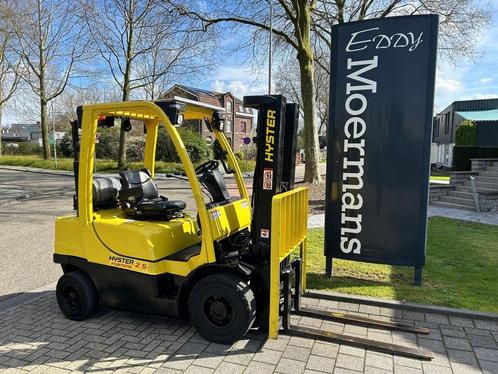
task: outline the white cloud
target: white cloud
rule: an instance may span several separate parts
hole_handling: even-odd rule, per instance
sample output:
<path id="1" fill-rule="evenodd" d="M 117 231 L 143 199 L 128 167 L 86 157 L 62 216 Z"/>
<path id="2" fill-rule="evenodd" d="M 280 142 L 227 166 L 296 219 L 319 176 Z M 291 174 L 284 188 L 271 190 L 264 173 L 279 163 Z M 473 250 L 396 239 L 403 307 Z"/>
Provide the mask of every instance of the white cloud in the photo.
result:
<path id="1" fill-rule="evenodd" d="M 220 68 L 214 73 L 209 81 L 209 89 L 218 92 L 230 92 L 237 97 L 241 98 L 246 95 L 267 94 L 267 74 L 257 74 L 254 70 L 249 67 L 239 66 L 241 67 L 225 67 Z"/>
<path id="2" fill-rule="evenodd" d="M 435 86 L 436 90 L 441 92 L 442 93 L 450 93 L 458 91 L 462 89 L 463 88 L 463 84 L 459 81 L 455 79 L 445 77 L 438 73 L 436 77 L 436 82 Z"/>
<path id="3" fill-rule="evenodd" d="M 478 81 L 482 84 L 484 84 L 492 81 L 494 79 L 492 78 L 482 78 Z"/>
<path id="4" fill-rule="evenodd" d="M 231 92 L 235 96 L 242 99 L 243 96 L 247 95 L 266 94 L 267 86 L 265 85 L 249 81 L 233 80 L 219 81 L 221 80 L 216 80 L 210 84 L 210 89 L 217 92 Z"/>

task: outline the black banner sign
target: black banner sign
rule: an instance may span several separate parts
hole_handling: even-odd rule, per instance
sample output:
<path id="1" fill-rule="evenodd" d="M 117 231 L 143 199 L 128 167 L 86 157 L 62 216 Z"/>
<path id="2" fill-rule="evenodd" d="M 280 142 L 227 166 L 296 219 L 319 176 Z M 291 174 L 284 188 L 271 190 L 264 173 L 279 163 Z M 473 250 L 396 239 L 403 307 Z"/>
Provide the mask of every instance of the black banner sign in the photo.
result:
<path id="1" fill-rule="evenodd" d="M 332 47 L 330 111 L 328 131 L 325 254 L 327 258 L 327 273 L 331 275 L 331 262 L 333 257 L 360 261 L 412 266 L 420 270 L 425 260 L 425 252 L 431 135 L 437 39 L 438 16 L 424 15 L 369 20 L 338 25 L 332 29 Z"/>

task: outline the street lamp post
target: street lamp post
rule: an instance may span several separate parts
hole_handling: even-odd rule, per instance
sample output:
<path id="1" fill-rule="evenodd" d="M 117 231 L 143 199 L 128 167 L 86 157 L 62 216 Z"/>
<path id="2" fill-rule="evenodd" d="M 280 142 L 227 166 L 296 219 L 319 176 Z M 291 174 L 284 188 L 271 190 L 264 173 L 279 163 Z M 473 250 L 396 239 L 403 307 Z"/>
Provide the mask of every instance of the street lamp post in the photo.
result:
<path id="1" fill-rule="evenodd" d="M 53 99 L 51 102 L 52 127 L 53 137 L 54 156 L 55 169 L 59 168 L 58 167 L 57 160 L 57 151 L 56 146 L 57 148 L 56 138 L 55 125 L 54 120 L 54 116 Z"/>

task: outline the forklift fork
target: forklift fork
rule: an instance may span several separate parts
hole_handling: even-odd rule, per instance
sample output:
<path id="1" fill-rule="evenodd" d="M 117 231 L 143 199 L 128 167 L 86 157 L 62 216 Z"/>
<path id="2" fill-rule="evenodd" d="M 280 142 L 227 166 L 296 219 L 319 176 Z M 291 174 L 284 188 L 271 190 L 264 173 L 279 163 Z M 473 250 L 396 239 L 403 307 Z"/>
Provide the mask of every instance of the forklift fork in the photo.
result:
<path id="1" fill-rule="evenodd" d="M 389 354 L 396 354 L 418 359 L 429 360 L 433 359 L 433 354 L 429 352 L 415 348 L 358 337 L 319 330 L 307 327 L 290 325 L 290 313 L 300 316 L 314 318 L 347 324 L 353 324 L 371 328 L 384 329 L 395 331 L 400 331 L 418 334 L 428 334 L 430 331 L 428 329 L 400 323 L 390 322 L 352 315 L 317 310 L 301 306 L 301 285 L 302 278 L 301 259 L 299 258 L 293 261 L 291 268 L 284 269 L 281 274 L 281 278 L 283 282 L 283 302 L 282 325 L 283 333 L 288 335 L 342 344 Z M 292 274 L 295 278 L 294 291 L 294 295 L 292 295 L 291 288 L 291 284 Z"/>

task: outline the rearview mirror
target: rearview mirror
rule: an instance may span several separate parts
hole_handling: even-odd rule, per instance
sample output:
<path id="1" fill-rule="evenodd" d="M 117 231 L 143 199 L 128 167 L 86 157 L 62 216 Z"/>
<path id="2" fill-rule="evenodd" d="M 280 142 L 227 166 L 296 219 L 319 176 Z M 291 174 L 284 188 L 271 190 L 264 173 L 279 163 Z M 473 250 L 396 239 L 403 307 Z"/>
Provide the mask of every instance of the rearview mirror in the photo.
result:
<path id="1" fill-rule="evenodd" d="M 127 132 L 131 131 L 132 127 L 131 120 L 128 118 L 122 118 L 121 121 L 121 129 L 126 132 Z"/>

